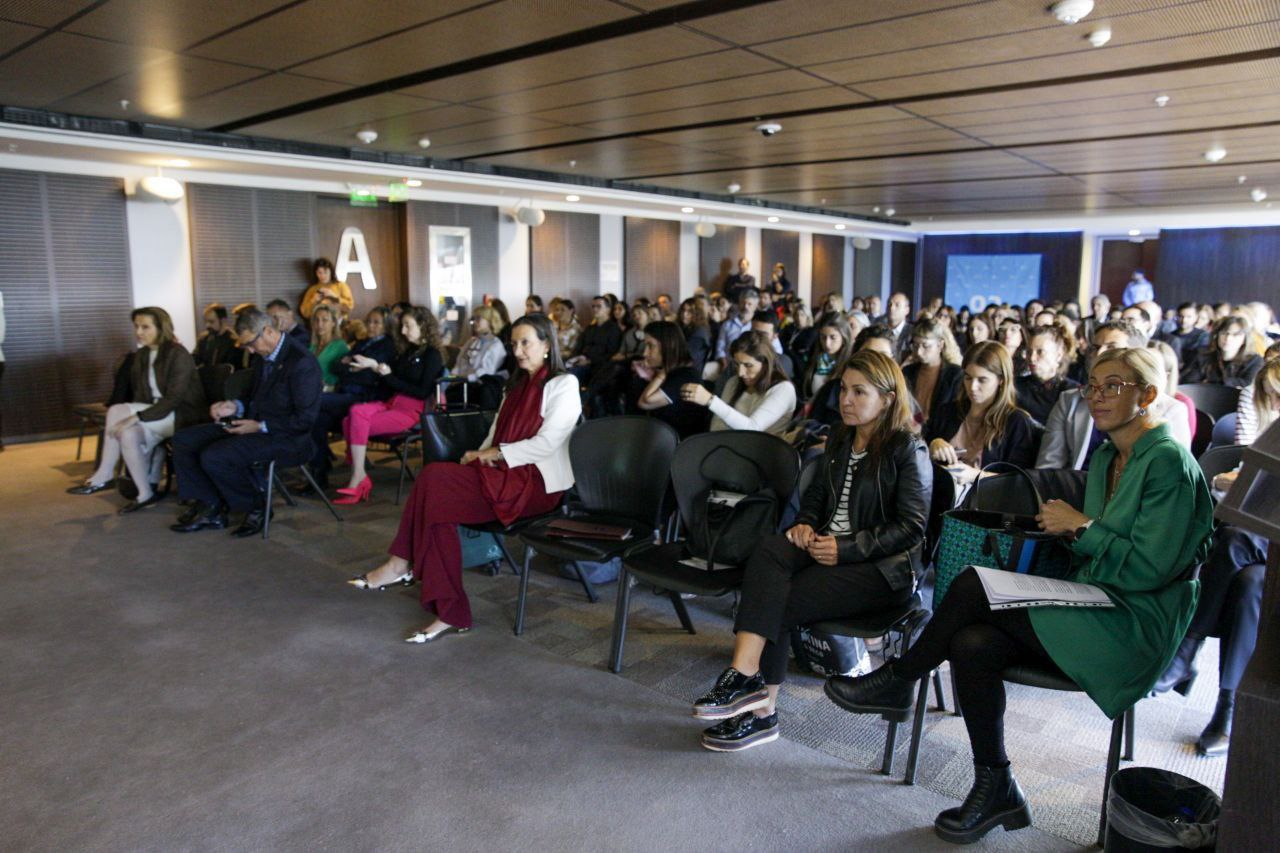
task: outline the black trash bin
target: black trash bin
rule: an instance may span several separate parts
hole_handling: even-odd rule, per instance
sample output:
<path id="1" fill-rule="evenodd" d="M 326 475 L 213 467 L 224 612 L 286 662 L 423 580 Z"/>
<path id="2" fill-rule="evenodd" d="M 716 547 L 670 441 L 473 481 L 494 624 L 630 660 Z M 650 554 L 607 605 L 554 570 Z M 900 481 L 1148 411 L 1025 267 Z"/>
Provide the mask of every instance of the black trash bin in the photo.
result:
<path id="1" fill-rule="evenodd" d="M 1106 853 L 1134 853 L 1175 849 L 1211 850 L 1215 846 L 1221 806 L 1221 798 L 1210 789 L 1193 780 L 1174 772 L 1147 767 L 1121 769 L 1112 777 L 1107 806 Z"/>

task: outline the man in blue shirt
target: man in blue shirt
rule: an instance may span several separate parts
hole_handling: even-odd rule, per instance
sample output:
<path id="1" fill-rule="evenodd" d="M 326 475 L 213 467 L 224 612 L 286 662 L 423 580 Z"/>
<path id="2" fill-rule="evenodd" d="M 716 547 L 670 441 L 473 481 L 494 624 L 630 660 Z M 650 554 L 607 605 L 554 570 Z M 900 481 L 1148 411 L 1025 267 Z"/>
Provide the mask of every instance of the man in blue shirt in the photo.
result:
<path id="1" fill-rule="evenodd" d="M 1122 300 L 1124 308 L 1141 302 L 1155 300 L 1154 288 L 1151 282 L 1146 278 L 1143 270 L 1137 269 L 1133 273 L 1130 281 L 1124 290 Z"/>

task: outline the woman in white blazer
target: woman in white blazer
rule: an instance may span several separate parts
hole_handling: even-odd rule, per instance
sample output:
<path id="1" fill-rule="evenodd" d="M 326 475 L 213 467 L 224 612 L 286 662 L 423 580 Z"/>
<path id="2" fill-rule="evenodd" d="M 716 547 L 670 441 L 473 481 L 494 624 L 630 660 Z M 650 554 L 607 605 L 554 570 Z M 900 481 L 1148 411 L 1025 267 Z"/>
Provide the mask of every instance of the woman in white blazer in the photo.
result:
<path id="1" fill-rule="evenodd" d="M 508 384 L 496 420 L 480 449 L 467 452 L 459 463 L 433 463 L 425 467 L 417 479 L 389 552 L 391 557 L 377 569 L 348 582 L 360 589 L 375 590 L 422 581 L 421 605 L 436 617 L 430 624 L 406 637 L 406 642 L 427 643 L 449 634 L 467 633 L 473 622 L 462 580 L 461 550 L 457 527 L 497 520 L 508 525 L 521 518 L 551 512 L 574 481 L 568 453 L 569 438 L 582 412 L 577 380 L 565 372 L 553 325 L 544 315 L 526 315 L 513 323 L 512 343 L 517 369 Z"/>

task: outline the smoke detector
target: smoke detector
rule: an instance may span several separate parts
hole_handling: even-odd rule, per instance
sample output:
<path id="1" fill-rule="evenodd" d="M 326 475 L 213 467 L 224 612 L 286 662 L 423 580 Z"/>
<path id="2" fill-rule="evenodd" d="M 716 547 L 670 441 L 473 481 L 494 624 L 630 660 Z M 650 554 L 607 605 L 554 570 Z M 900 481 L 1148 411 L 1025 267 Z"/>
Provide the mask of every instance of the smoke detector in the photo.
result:
<path id="1" fill-rule="evenodd" d="M 1088 34 L 1087 39 L 1093 47 L 1099 48 L 1107 44 L 1112 39 L 1112 31 L 1110 27 L 1105 25 L 1093 31 Z"/>
<path id="2" fill-rule="evenodd" d="M 1203 157 L 1207 162 L 1216 163 L 1222 161 L 1227 155 L 1227 151 L 1221 146 L 1214 146 L 1204 152 Z"/>
<path id="3" fill-rule="evenodd" d="M 365 144 L 371 144 L 378 139 L 378 132 L 370 128 L 364 128 L 355 133 L 358 140 Z"/>
<path id="4" fill-rule="evenodd" d="M 775 122 L 766 122 L 756 126 L 755 130 L 763 136 L 767 138 L 777 134 L 782 131 L 782 125 Z"/>
<path id="5" fill-rule="evenodd" d="M 1095 5 L 1093 0 L 1062 0 L 1050 6 L 1049 11 L 1060 21 L 1065 24 L 1074 25 L 1091 13 Z"/>
<path id="6" fill-rule="evenodd" d="M 1263 202 L 1268 196 L 1266 190 L 1260 187 L 1255 187 L 1250 191 L 1250 196 L 1254 202 Z"/>

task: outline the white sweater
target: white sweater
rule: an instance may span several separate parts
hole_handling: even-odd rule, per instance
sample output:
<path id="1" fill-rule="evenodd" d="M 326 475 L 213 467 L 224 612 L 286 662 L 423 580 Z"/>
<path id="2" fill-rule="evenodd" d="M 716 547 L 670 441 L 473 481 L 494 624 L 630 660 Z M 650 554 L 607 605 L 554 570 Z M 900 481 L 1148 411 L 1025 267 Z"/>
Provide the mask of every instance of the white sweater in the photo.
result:
<path id="1" fill-rule="evenodd" d="M 722 392 L 722 397 L 713 397 L 709 405 L 713 416 L 710 427 L 711 431 L 732 429 L 758 431 L 780 434 L 789 422 L 796 407 L 796 393 L 794 384 L 788 381 L 779 382 L 763 394 L 751 391 L 743 393 L 732 407 L 727 401 L 733 396 L 740 380 L 734 375 L 726 384 Z"/>
<path id="2" fill-rule="evenodd" d="M 569 455 L 569 439 L 582 413 L 578 381 L 572 374 L 562 374 L 549 380 L 544 387 L 541 405 L 542 424 L 537 433 L 530 438 L 501 445 L 502 456 L 510 468 L 531 464 L 535 465 L 541 473 L 547 493 L 563 491 L 573 486 L 574 478 Z M 487 449 L 492 446 L 497 423 L 496 417 L 480 450 Z"/>

